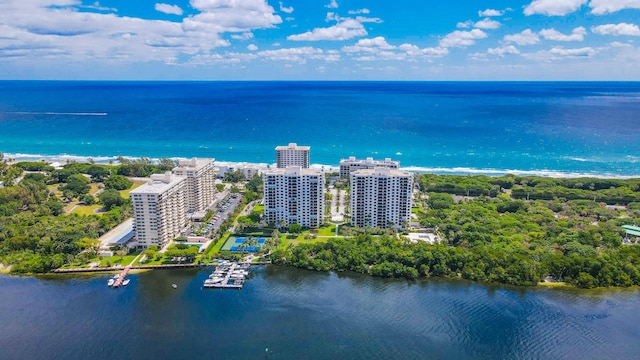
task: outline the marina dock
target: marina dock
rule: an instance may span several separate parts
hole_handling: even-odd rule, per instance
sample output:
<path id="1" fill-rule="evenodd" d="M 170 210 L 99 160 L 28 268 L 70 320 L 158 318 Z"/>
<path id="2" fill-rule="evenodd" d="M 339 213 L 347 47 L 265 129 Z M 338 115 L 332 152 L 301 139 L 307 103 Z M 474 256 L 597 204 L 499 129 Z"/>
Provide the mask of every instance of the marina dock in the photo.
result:
<path id="1" fill-rule="evenodd" d="M 249 273 L 250 263 L 246 263 L 226 262 L 226 261 L 219 264 L 214 271 L 204 283 L 205 288 L 237 289 L 242 289 L 243 286 Z"/>
<path id="2" fill-rule="evenodd" d="M 131 268 L 131 266 L 126 266 L 122 271 L 117 279 L 113 285 L 113 287 L 117 287 L 121 286 L 127 274 Z"/>

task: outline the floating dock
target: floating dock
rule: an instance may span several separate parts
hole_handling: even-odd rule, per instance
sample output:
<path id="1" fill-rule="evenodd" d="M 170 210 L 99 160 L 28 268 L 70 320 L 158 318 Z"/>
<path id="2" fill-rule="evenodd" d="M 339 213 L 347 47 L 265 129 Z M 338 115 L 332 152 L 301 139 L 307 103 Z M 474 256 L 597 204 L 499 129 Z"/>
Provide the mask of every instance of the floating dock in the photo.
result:
<path id="1" fill-rule="evenodd" d="M 249 273 L 250 264 L 246 263 L 235 263 L 223 262 L 218 265 L 213 273 L 204 283 L 205 288 L 236 289 L 242 289 L 243 286 Z"/>

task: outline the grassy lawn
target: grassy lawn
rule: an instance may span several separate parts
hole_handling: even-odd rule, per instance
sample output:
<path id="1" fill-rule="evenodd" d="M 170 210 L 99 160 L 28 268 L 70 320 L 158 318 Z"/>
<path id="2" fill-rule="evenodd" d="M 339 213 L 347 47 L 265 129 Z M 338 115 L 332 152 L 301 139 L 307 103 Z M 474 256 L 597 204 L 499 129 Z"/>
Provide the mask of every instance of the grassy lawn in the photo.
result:
<path id="1" fill-rule="evenodd" d="M 80 215 L 102 215 L 96 213 L 95 210 L 100 209 L 102 206 L 98 204 L 93 204 L 95 205 L 80 205 L 73 210 L 72 213 Z"/>
<path id="2" fill-rule="evenodd" d="M 112 266 L 118 264 L 125 266 L 130 264 L 140 252 L 141 251 L 137 251 L 129 255 L 126 255 L 122 257 L 118 256 L 106 257 L 101 261 L 99 266 L 101 267 L 105 267 L 107 266 L 107 262 L 110 262 Z"/>
<path id="3" fill-rule="evenodd" d="M 252 211 L 252 213 L 263 213 L 264 211 L 264 205 L 256 205 Z"/>
<path id="4" fill-rule="evenodd" d="M 215 244 L 211 244 L 203 253 L 204 256 L 210 256 L 215 255 L 219 253 L 221 248 L 227 240 L 228 238 L 231 234 L 231 232 L 226 232 L 219 241 Z"/>
<path id="5" fill-rule="evenodd" d="M 335 234 L 335 225 L 330 225 L 330 226 L 317 229 L 317 235 L 320 236 L 334 236 Z"/>

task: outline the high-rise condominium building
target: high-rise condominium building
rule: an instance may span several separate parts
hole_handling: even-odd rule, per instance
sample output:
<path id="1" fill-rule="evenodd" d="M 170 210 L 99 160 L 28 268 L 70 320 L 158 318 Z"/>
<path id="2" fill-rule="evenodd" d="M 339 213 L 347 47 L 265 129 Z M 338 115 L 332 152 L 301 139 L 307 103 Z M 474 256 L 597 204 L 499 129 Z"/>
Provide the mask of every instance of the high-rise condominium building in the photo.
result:
<path id="1" fill-rule="evenodd" d="M 293 224 L 298 224 L 304 227 L 315 228 L 321 225 L 324 212 L 324 172 L 298 167 L 289 167 L 285 169 L 271 169 L 263 173 L 264 193 L 264 217 L 266 222 L 272 224 L 289 226 Z"/>
<path id="2" fill-rule="evenodd" d="M 295 143 L 291 143 L 287 146 L 276 146 L 276 152 L 277 168 L 285 168 L 291 166 L 297 166 L 303 168 L 309 168 L 309 160 L 310 146 L 299 146 Z"/>
<path id="3" fill-rule="evenodd" d="M 177 167 L 173 168 L 173 173 L 178 176 L 186 177 L 187 212 L 203 211 L 213 202 L 215 190 L 215 181 L 216 175 L 214 165 L 214 159 L 206 158 L 194 158 L 190 160 L 180 160 Z"/>
<path id="4" fill-rule="evenodd" d="M 410 221 L 413 179 L 413 175 L 407 172 L 386 168 L 363 169 L 353 172 L 350 177 L 351 195 L 350 201 L 351 209 L 351 225 L 359 227 L 389 227 L 404 228 Z"/>
<path id="5" fill-rule="evenodd" d="M 130 192 L 134 216 L 134 225 L 137 247 L 147 248 L 152 245 L 156 245 L 161 248 L 167 244 L 181 233 L 187 221 L 187 177 L 172 175 L 169 171 L 164 174 L 153 174 L 149 182 L 135 189 Z"/>
<path id="6" fill-rule="evenodd" d="M 342 159 L 340 162 L 340 178 L 349 178 L 352 172 L 364 169 L 372 169 L 376 167 L 383 167 L 393 169 L 399 169 L 400 163 L 399 161 L 391 160 L 390 158 L 386 158 L 383 160 L 375 160 L 369 156 L 365 159 L 357 159 L 352 156 L 346 159 Z"/>

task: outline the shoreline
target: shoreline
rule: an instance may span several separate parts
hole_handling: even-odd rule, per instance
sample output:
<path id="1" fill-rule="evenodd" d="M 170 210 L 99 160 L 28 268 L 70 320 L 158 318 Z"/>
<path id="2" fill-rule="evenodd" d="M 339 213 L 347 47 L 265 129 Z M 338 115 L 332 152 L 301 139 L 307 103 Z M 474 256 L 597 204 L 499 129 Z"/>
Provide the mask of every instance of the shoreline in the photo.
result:
<path id="1" fill-rule="evenodd" d="M 623 175 L 608 173 L 595 173 L 546 169 L 503 169 L 485 168 L 459 167 L 431 167 L 410 165 L 401 167 L 402 170 L 420 174 L 459 175 L 472 175 L 501 176 L 509 174 L 520 176 L 535 176 L 553 178 L 593 178 L 616 179 L 625 179 L 640 178 L 640 174 L 627 174 Z M 4 153 L 4 158 L 14 160 L 15 162 L 26 161 L 44 161 L 48 163 L 52 163 L 57 162 L 63 164 L 67 162 L 76 162 L 87 163 L 91 159 L 97 164 L 107 165 L 110 161 L 115 165 L 120 164 L 117 160 L 118 156 L 91 156 L 67 154 L 64 153 L 55 155 L 45 154 Z M 275 167 L 276 163 L 263 163 L 236 161 L 228 161 L 216 159 L 215 165 L 237 166 L 244 165 L 259 166 L 263 168 Z M 321 170 L 325 172 L 339 172 L 339 164 L 311 164 L 310 168 Z M 179 157 L 169 157 L 175 160 L 184 160 L 189 158 Z M 128 159 L 138 159 L 141 157 L 125 156 L 121 156 Z M 161 158 L 153 158 L 149 157 L 153 162 L 157 162 Z"/>

